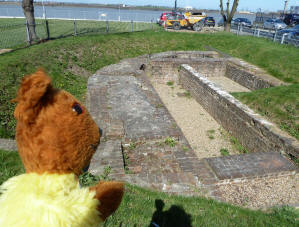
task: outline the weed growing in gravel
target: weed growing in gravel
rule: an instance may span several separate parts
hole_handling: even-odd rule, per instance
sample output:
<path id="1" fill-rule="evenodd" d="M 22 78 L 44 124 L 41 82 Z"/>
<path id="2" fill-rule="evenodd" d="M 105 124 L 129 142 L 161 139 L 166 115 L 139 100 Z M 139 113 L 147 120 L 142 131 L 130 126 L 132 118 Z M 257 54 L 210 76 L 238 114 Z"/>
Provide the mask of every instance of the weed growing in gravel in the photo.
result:
<path id="1" fill-rule="evenodd" d="M 222 156 L 226 156 L 230 155 L 228 149 L 224 148 L 222 148 L 221 147 L 220 152 Z"/>
<path id="2" fill-rule="evenodd" d="M 169 86 L 173 86 L 174 84 L 174 82 L 172 81 L 168 81 L 167 84 Z"/>
<path id="3" fill-rule="evenodd" d="M 182 148 L 183 151 L 186 152 L 189 150 L 187 146 L 183 145 Z"/>
<path id="4" fill-rule="evenodd" d="M 208 130 L 207 133 L 209 139 L 214 139 L 215 138 L 214 133 L 215 135 L 215 130 L 211 129 L 213 130 Z"/>
<path id="5" fill-rule="evenodd" d="M 130 150 L 132 150 L 136 148 L 136 143 L 132 142 L 132 144 L 131 142 L 128 148 Z"/>
<path id="6" fill-rule="evenodd" d="M 246 153 L 250 152 L 238 141 L 238 139 L 231 135 L 226 131 L 222 128 L 221 127 L 218 129 L 221 134 L 222 135 L 227 139 L 229 139 L 234 148 L 240 152 L 241 153 Z"/>
<path id="7" fill-rule="evenodd" d="M 111 172 L 112 168 L 109 166 L 105 166 L 103 174 L 99 176 L 96 176 L 88 172 L 86 172 L 80 175 L 79 178 L 79 182 L 81 186 L 90 186 L 94 185 L 98 183 L 98 181 L 105 180 L 110 180 L 109 175 Z"/>
<path id="8" fill-rule="evenodd" d="M 156 103 L 156 108 L 162 108 L 163 106 L 163 104 L 159 104 L 161 103 L 157 104 Z"/>
<path id="9" fill-rule="evenodd" d="M 189 99 L 193 98 L 192 97 L 189 91 L 185 91 L 187 92 L 184 92 L 184 96 Z"/>
<path id="10" fill-rule="evenodd" d="M 231 136 L 230 135 L 230 140 L 231 142 L 237 150 L 241 153 L 248 153 L 248 150 L 244 147 L 243 146 L 235 137 Z"/>
<path id="11" fill-rule="evenodd" d="M 129 170 L 129 166 L 130 162 L 129 157 L 127 153 L 123 153 L 124 167 L 125 174 L 130 174 L 133 173 Z"/>
<path id="12" fill-rule="evenodd" d="M 165 144 L 171 147 L 174 147 L 176 144 L 177 143 L 174 138 L 169 137 L 167 138 L 166 138 L 164 142 L 165 142 Z"/>

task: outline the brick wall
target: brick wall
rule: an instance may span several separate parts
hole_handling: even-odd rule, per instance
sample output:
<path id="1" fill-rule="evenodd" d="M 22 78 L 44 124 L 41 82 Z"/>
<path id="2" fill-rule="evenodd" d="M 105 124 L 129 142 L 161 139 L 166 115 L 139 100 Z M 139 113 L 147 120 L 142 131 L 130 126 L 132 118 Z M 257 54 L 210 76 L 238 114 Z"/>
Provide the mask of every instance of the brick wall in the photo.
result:
<path id="1" fill-rule="evenodd" d="M 266 152 L 270 151 L 285 152 L 290 153 L 299 158 L 299 144 L 296 140 L 280 130 L 274 125 L 261 118 L 262 117 L 255 113 L 226 92 L 214 86 L 214 84 L 201 74 L 188 65 L 182 65 L 180 70 L 179 81 L 182 86 L 191 93 L 191 94 L 221 125 L 241 142 L 241 144 L 251 151 L 257 152 L 258 151 L 262 151 Z"/>
<path id="2" fill-rule="evenodd" d="M 182 64 L 187 64 L 193 67 L 204 75 L 208 77 L 217 76 L 224 76 L 226 69 L 226 63 L 223 59 L 205 58 L 200 59 L 184 58 L 159 58 L 151 61 L 149 70 L 151 74 L 155 81 L 159 82 L 164 83 L 168 81 L 173 81 L 178 82 L 178 77 L 180 68 Z"/>
<path id="3" fill-rule="evenodd" d="M 227 63 L 225 76 L 242 85 L 245 87 L 246 87 L 251 90 L 255 90 L 263 88 L 268 88 L 273 86 L 272 84 L 256 76 L 252 73 L 251 73 L 246 70 L 239 67 L 233 64 L 229 63 Z"/>

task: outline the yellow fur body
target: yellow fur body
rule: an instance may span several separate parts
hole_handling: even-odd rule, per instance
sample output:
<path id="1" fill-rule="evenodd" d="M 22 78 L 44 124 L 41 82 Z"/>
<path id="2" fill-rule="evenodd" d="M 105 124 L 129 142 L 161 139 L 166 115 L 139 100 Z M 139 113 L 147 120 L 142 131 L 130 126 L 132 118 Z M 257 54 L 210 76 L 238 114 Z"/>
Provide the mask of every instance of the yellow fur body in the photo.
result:
<path id="1" fill-rule="evenodd" d="M 74 174 L 44 174 L 40 175 L 33 173 L 24 174 L 11 178 L 0 186 L 0 205 L 0 226 L 5 227 L 89 227 L 99 226 L 102 222 L 100 218 L 97 209 L 99 203 L 98 199 L 94 199 L 95 192 L 91 192 L 88 188 L 80 188 L 78 180 Z"/>

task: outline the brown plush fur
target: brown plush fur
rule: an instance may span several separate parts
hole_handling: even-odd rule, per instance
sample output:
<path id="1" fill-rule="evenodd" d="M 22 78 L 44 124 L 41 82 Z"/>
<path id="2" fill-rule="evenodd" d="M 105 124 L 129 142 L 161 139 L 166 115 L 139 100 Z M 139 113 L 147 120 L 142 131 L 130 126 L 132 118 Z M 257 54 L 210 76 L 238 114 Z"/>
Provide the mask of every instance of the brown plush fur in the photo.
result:
<path id="1" fill-rule="evenodd" d="M 82 169 L 89 164 L 91 158 L 95 151 L 100 139 L 99 129 L 84 106 L 70 94 L 65 91 L 53 88 L 51 84 L 51 80 L 42 69 L 31 75 L 24 77 L 18 92 L 17 97 L 14 101 L 18 103 L 15 110 L 14 115 L 17 120 L 16 138 L 19 152 L 27 173 L 31 172 L 40 173 L 74 173 L 77 175 L 81 174 Z M 103 211 L 103 218 L 105 218 L 115 211 L 119 205 L 123 194 L 123 184 L 118 182 L 100 183 L 91 190 L 96 190 L 97 193 L 95 197 L 100 200 L 101 205 L 98 210 Z M 79 114 L 73 110 L 75 104 L 80 105 L 83 111 Z"/>
<path id="2" fill-rule="evenodd" d="M 95 196 L 101 203 L 98 209 L 101 215 L 100 215 L 103 221 L 104 220 L 112 213 L 117 209 L 120 204 L 124 189 L 123 183 L 117 182 L 99 182 L 96 186 L 91 188 L 90 190 L 95 190 L 96 192 L 96 196 Z"/>

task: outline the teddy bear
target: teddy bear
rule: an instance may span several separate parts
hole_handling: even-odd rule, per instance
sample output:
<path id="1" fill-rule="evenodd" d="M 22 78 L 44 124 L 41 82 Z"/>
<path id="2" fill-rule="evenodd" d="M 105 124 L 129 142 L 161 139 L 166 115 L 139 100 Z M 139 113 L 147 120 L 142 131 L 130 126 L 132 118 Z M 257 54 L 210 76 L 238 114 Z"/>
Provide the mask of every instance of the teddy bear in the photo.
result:
<path id="1" fill-rule="evenodd" d="M 124 183 L 114 181 L 100 182 L 92 187 L 81 187 L 77 177 L 87 168 L 92 157 L 95 152 L 100 140 L 99 128 L 90 115 L 85 107 L 68 92 L 54 88 L 49 76 L 40 68 L 36 73 L 23 77 L 17 96 L 13 101 L 17 103 L 14 113 L 15 118 L 17 119 L 16 136 L 18 151 L 25 168 L 25 173 L 11 178 L 0 186 L 0 227 L 32 227 L 39 226 L 64 227 L 68 226 L 77 227 L 101 226 L 105 219 L 117 209 L 121 202 L 124 191 Z"/>

